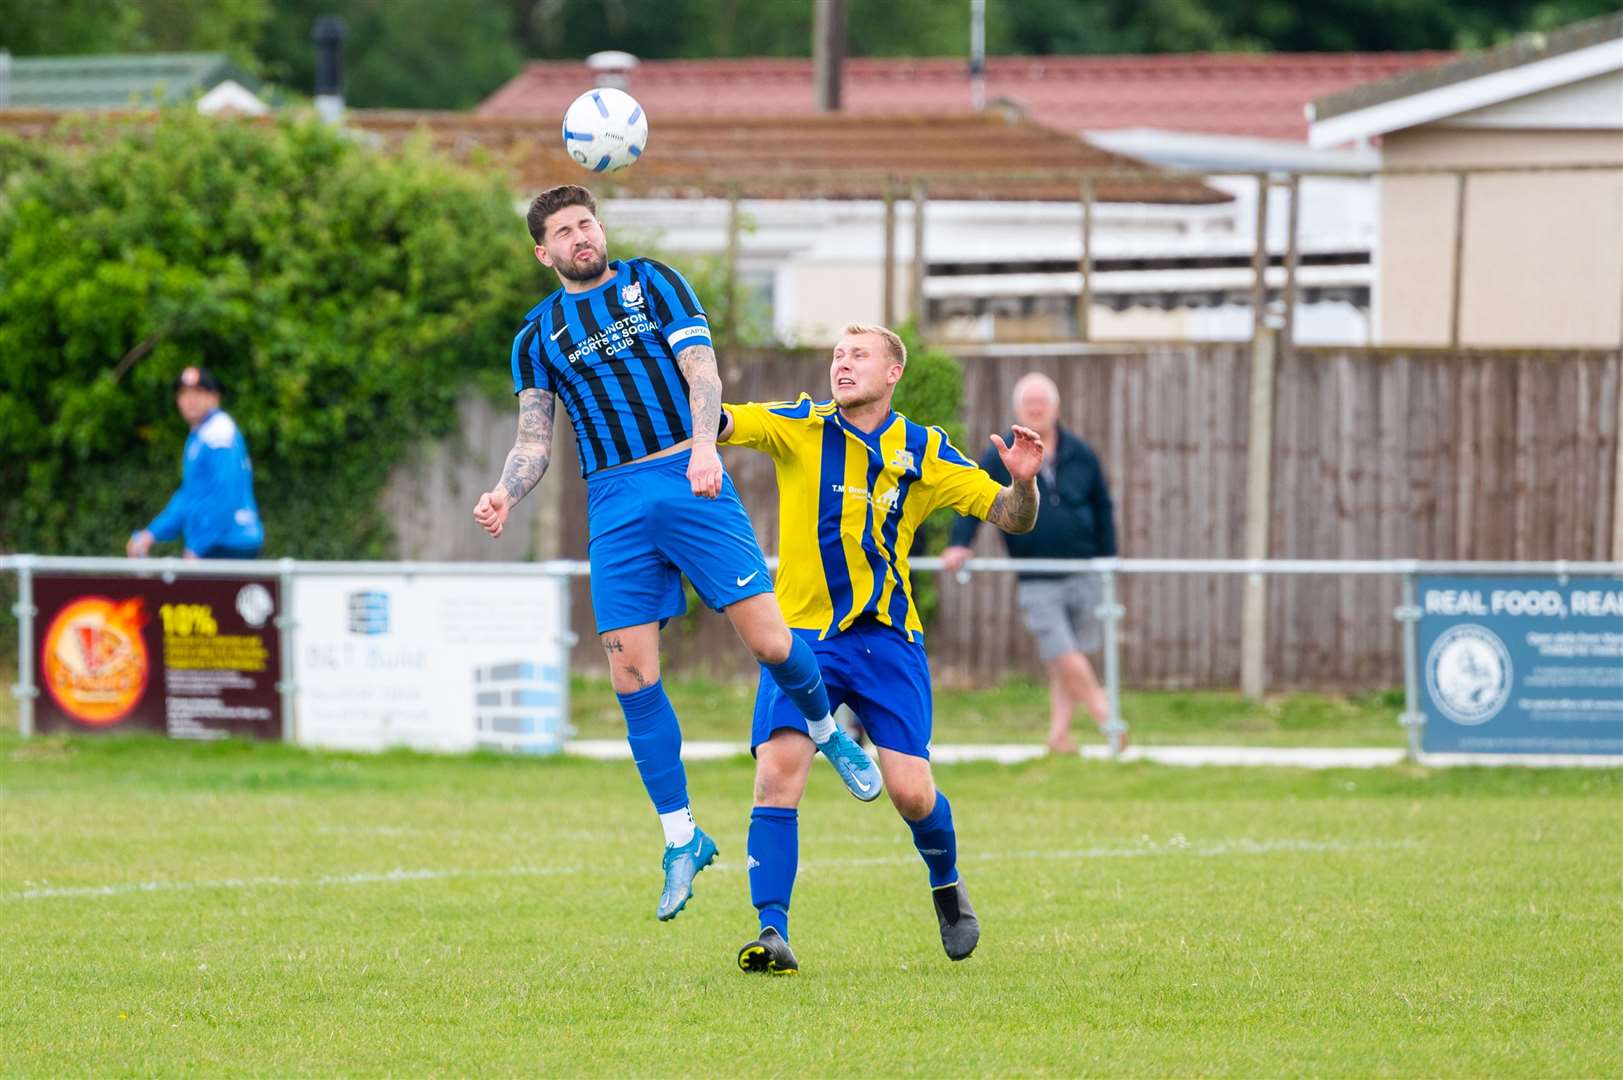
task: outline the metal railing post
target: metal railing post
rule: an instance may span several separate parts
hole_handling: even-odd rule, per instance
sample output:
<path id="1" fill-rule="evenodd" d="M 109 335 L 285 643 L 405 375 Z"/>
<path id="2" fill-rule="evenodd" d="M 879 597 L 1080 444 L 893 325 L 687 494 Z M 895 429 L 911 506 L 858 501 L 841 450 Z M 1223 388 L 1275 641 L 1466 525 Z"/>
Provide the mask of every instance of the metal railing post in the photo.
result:
<path id="1" fill-rule="evenodd" d="M 893 326 L 895 321 L 896 263 L 896 195 L 894 178 L 887 176 L 884 188 L 883 211 L 883 297 L 882 308 L 883 326 Z"/>
<path id="2" fill-rule="evenodd" d="M 723 338 L 726 350 L 730 354 L 736 351 L 739 334 L 740 319 L 738 289 L 738 266 L 740 250 L 741 217 L 740 204 L 741 193 L 740 186 L 735 183 L 728 188 L 727 231 L 725 254 L 726 262 L 725 293 L 727 315 Z"/>
<path id="3" fill-rule="evenodd" d="M 34 704 L 39 692 L 33 681 L 34 622 L 37 611 L 33 601 L 33 555 L 19 555 L 16 559 L 18 577 L 19 597 L 12 610 L 18 619 L 18 682 L 11 688 L 18 705 L 19 732 L 22 738 L 32 737 L 34 726 Z"/>
<path id="4" fill-rule="evenodd" d="M 1417 624 L 1421 616 L 1421 611 L 1416 602 L 1415 574 L 1407 571 L 1402 577 L 1402 604 L 1393 613 L 1402 624 L 1403 658 L 1405 693 L 1405 708 L 1398 721 L 1406 730 L 1408 738 L 1407 758 L 1411 763 L 1418 762 L 1420 757 L 1422 732 L 1425 722 L 1424 714 L 1418 711 L 1418 689 Z"/>
<path id="5" fill-rule="evenodd" d="M 927 301 L 925 293 L 925 281 L 928 271 L 926 259 L 926 216 L 927 188 L 925 183 L 921 180 L 914 183 L 912 189 L 913 221 L 913 258 L 911 284 L 910 313 L 915 323 L 915 327 L 921 338 L 927 333 Z"/>
<path id="6" fill-rule="evenodd" d="M 1101 570 L 1101 602 L 1094 612 L 1103 624 L 1105 659 L 1105 677 L 1108 705 L 1108 718 L 1104 726 L 1112 757 L 1119 758 L 1124 749 L 1123 744 L 1127 726 L 1121 717 L 1120 702 L 1120 679 L 1118 623 L 1125 613 L 1124 607 L 1118 603 L 1116 592 L 1116 575 L 1114 569 Z"/>
<path id="7" fill-rule="evenodd" d="M 1451 269 L 1450 315 L 1448 345 L 1452 348 L 1458 348 L 1461 341 L 1462 295 L 1463 291 L 1465 235 L 1467 220 L 1467 185 L 1468 173 L 1462 169 L 1456 174 L 1455 197 L 1455 214 Z"/>
<path id="8" fill-rule="evenodd" d="M 297 690 L 294 634 L 297 624 L 293 601 L 295 577 L 295 561 L 290 558 L 283 558 L 278 562 L 281 600 L 279 615 L 275 621 L 278 629 L 281 658 L 281 679 L 276 686 L 281 696 L 282 742 L 293 743 L 296 737 L 296 694 Z"/>
<path id="9" fill-rule="evenodd" d="M 560 688 L 560 704 L 563 730 L 561 734 L 566 740 L 575 733 L 570 717 L 569 704 L 573 647 L 578 643 L 578 635 L 572 630 L 572 582 L 567 573 L 552 575 L 552 580 L 560 583 L 560 619 L 558 643 L 561 647 L 562 665 Z"/>
<path id="10" fill-rule="evenodd" d="M 1092 336 L 1091 320 L 1093 259 L 1092 254 L 1093 213 L 1095 197 L 1095 185 L 1092 177 L 1085 177 L 1081 182 L 1081 247 L 1078 267 L 1081 275 L 1081 282 L 1077 304 L 1076 315 L 1079 341 L 1089 343 Z"/>

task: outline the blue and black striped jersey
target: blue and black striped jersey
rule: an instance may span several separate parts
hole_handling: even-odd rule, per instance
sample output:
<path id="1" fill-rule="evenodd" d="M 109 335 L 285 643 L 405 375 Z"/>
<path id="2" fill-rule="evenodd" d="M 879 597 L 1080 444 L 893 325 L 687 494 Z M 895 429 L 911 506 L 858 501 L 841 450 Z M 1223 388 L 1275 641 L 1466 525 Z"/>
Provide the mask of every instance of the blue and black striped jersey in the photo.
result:
<path id="1" fill-rule="evenodd" d="M 694 290 L 677 271 L 649 258 L 610 262 L 611 279 L 601 286 L 578 294 L 559 289 L 529 311 L 512 347 L 511 364 L 515 393 L 534 387 L 555 393 L 569 413 L 576 435 L 583 476 L 658 452 L 692 437 L 688 385 L 674 359 L 684 348 L 712 344 L 707 320 Z"/>

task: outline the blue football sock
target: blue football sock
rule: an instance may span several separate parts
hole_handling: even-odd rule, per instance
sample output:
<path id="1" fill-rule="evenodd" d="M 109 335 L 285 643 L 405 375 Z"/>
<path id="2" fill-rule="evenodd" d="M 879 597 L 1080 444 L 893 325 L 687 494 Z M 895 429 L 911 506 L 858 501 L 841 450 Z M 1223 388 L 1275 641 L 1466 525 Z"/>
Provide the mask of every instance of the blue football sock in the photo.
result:
<path id="1" fill-rule="evenodd" d="M 799 636 L 791 634 L 792 643 L 789 655 L 783 662 L 775 665 L 763 664 L 778 686 L 808 721 L 813 723 L 824 720 L 831 712 L 828 696 L 815 655 L 810 647 Z"/>
<path id="2" fill-rule="evenodd" d="M 761 928 L 773 927 L 788 941 L 788 910 L 798 864 L 798 814 L 795 808 L 757 807 L 752 811 L 747 841 L 748 873 L 752 903 L 758 910 Z"/>
<path id="3" fill-rule="evenodd" d="M 627 725 L 627 735 L 636 765 L 646 790 L 657 812 L 665 813 L 682 809 L 689 803 L 685 772 L 680 756 L 682 737 L 677 717 L 660 680 L 631 694 L 617 694 Z"/>
<path id="4" fill-rule="evenodd" d="M 937 789 L 934 808 L 926 817 L 918 821 L 908 821 L 915 845 L 928 868 L 931 888 L 953 884 L 958 878 L 956 867 L 957 845 L 950 804 L 945 795 Z"/>

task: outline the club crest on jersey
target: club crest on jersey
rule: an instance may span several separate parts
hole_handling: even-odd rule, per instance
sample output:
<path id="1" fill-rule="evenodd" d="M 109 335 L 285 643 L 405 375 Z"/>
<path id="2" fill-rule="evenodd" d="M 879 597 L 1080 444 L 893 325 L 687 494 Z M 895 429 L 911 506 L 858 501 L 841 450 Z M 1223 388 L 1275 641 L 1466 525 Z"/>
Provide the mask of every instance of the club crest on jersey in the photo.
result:
<path id="1" fill-rule="evenodd" d="M 892 467 L 905 472 L 914 472 L 916 466 L 915 455 L 904 447 L 898 447 L 893 454 L 890 463 Z"/>
<path id="2" fill-rule="evenodd" d="M 643 304 L 644 299 L 640 283 L 634 282 L 623 287 L 620 294 L 622 305 L 626 307 L 638 307 Z"/>

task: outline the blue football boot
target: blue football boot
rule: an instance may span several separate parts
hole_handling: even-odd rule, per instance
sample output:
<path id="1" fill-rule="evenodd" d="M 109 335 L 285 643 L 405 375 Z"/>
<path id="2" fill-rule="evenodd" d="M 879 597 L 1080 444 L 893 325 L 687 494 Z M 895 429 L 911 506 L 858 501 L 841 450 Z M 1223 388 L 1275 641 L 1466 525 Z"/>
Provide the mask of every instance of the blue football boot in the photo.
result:
<path id="1" fill-rule="evenodd" d="M 881 773 L 872 759 L 845 731 L 836 726 L 834 734 L 826 741 L 814 745 L 827 758 L 851 793 L 861 801 L 868 802 L 878 798 L 883 788 Z"/>
<path id="2" fill-rule="evenodd" d="M 684 846 L 666 845 L 662 863 L 665 880 L 657 912 L 657 918 L 664 922 L 672 919 L 681 911 L 692 895 L 693 881 L 698 873 L 713 862 L 718 852 L 716 844 L 706 833 L 695 827 L 694 838 Z"/>

